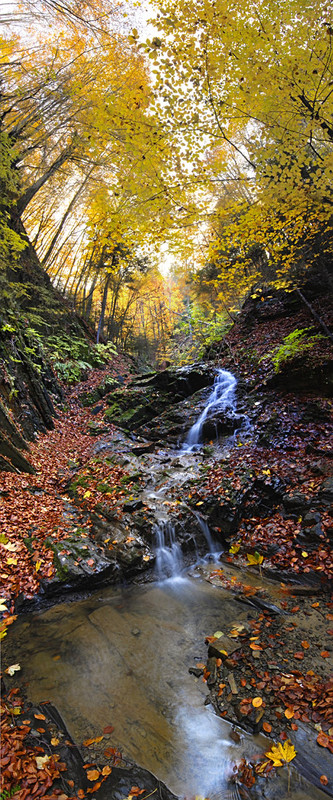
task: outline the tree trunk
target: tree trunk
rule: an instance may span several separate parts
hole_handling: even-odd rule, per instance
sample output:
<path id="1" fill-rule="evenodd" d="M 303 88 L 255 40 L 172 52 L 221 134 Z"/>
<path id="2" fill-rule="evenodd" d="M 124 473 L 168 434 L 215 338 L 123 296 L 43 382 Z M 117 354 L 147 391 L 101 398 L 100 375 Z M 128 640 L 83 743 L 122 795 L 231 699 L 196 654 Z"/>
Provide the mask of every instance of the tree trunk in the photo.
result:
<path id="1" fill-rule="evenodd" d="M 99 343 L 104 323 L 105 312 L 107 300 L 109 285 L 111 277 L 111 273 L 109 273 L 104 287 L 102 302 L 101 312 L 98 325 L 96 341 Z"/>
<path id="2" fill-rule="evenodd" d="M 41 262 L 43 267 L 45 268 L 56 243 L 66 222 L 74 207 L 77 200 L 81 194 L 93 171 L 94 166 L 88 173 L 77 191 L 74 195 L 68 206 L 54 235 L 48 248 L 46 253 Z"/>
<path id="3" fill-rule="evenodd" d="M 304 296 L 300 289 L 296 288 L 296 292 L 302 301 L 306 306 L 310 312 L 312 316 L 322 329 L 327 337 L 333 342 L 333 334 L 329 330 L 324 322 Z"/>
<path id="4" fill-rule="evenodd" d="M 72 144 L 66 150 L 62 152 L 45 173 L 33 184 L 29 187 L 19 199 L 17 203 L 17 212 L 20 217 L 34 196 L 39 190 L 49 179 L 68 159 L 72 152 Z"/>

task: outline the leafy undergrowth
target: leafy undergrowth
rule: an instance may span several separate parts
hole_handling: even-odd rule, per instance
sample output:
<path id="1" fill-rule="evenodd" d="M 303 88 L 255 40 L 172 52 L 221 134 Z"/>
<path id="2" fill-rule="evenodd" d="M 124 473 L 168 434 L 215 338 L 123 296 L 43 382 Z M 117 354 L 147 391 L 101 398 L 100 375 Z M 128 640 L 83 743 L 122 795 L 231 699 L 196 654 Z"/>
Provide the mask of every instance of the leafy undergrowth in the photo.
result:
<path id="1" fill-rule="evenodd" d="M 7 693 L 3 693 L 1 704 L 2 728 L 1 746 L 0 750 L 2 799 L 30 800 L 47 796 L 48 800 L 89 800 L 99 789 L 119 764 L 123 765 L 121 753 L 114 747 L 110 745 L 110 736 L 114 729 L 111 725 L 106 725 L 101 736 L 83 742 L 83 746 L 88 749 L 92 745 L 103 740 L 105 765 L 99 767 L 89 760 L 84 763 L 74 743 L 69 737 L 68 733 L 50 713 L 48 702 L 35 707 L 25 701 L 16 687 Z M 145 790 L 133 785 L 126 800 L 145 794 Z M 66 759 L 70 755 L 70 767 L 66 763 Z M 37 735 L 39 744 L 35 744 Z"/>
<path id="2" fill-rule="evenodd" d="M 259 552 L 263 559 L 263 569 L 290 570 L 304 576 L 317 572 L 322 580 L 327 581 L 333 578 L 333 558 L 331 542 L 333 529 L 333 519 L 329 506 L 322 508 L 320 493 L 326 477 L 331 471 L 330 460 L 325 463 L 325 455 L 330 456 L 329 437 L 333 432 L 332 425 L 326 425 L 325 432 L 322 425 L 307 427 L 306 431 L 300 426 L 299 437 L 287 435 L 285 450 L 275 433 L 274 438 L 274 448 L 270 451 L 249 441 L 229 455 L 227 463 L 214 462 L 207 471 L 205 478 L 192 487 L 187 499 L 194 507 L 199 506 L 204 512 L 206 504 L 215 498 L 220 507 L 241 503 L 243 520 L 237 531 L 230 539 L 232 560 L 239 564 L 246 565 L 248 553 Z M 302 535 L 305 513 L 317 513 L 320 508 L 320 530 L 313 541 Z M 284 509 L 276 508 L 283 498 L 285 503 L 296 495 L 295 505 L 290 519 Z M 267 510 L 258 507 L 262 491 L 272 500 L 267 500 Z M 308 453 L 309 449 L 320 451 L 322 464 L 318 465 L 318 458 Z M 223 523 L 220 528 L 215 526 L 216 534 L 223 534 Z M 299 507 L 297 509 L 297 498 L 300 492 Z M 280 499 L 275 489 L 279 487 Z M 260 514 L 256 513 L 256 504 Z M 320 469 L 322 474 L 315 474 Z"/>
<path id="3" fill-rule="evenodd" d="M 4 798 L 12 797 L 16 800 L 28 800 L 43 797 L 47 794 L 49 800 L 63 800 L 66 796 L 60 787 L 54 787 L 55 782 L 66 768 L 57 753 L 46 755 L 43 747 L 32 746 L 27 743 L 27 737 L 31 729 L 31 719 L 24 719 L 19 724 L 17 721 L 24 711 L 24 700 L 18 695 L 19 689 L 13 689 L 8 694 L 2 698 L 1 706 L 2 724 L 1 751 L 2 785 L 4 792 Z M 42 714 L 37 716 L 42 720 L 46 718 Z M 40 721 L 36 718 L 36 726 L 40 725 Z"/>
<path id="4" fill-rule="evenodd" d="M 49 578 L 54 575 L 53 552 L 44 542 L 51 537 L 56 541 L 65 540 L 73 531 L 73 522 L 65 511 L 73 501 L 66 491 L 78 467 L 84 467 L 92 456 L 95 440 L 90 434 L 91 411 L 82 407 L 79 398 L 81 392 L 91 390 L 107 377 L 115 377 L 122 363 L 115 363 L 102 373 L 99 369 L 92 370 L 88 380 L 67 392 L 65 410 L 59 411 L 53 430 L 42 436 L 30 447 L 29 459 L 36 471 L 35 475 L 1 472 L 0 541 L 2 597 L 12 603 L 20 594 L 31 599 L 38 591 L 41 578 Z M 82 522 L 89 528 L 85 513 L 107 497 L 109 505 L 126 498 L 126 491 L 118 483 L 126 474 L 120 467 L 103 464 L 103 480 L 107 479 L 110 490 L 110 495 L 98 491 L 97 487 L 101 479 L 99 461 L 90 470 L 90 490 L 78 489 L 78 498 L 82 507 L 82 521 L 76 513 L 75 524 Z M 100 401 L 101 410 L 93 417 L 96 424 L 103 418 L 104 402 Z M 115 427 L 109 424 L 107 435 L 111 440 Z"/>

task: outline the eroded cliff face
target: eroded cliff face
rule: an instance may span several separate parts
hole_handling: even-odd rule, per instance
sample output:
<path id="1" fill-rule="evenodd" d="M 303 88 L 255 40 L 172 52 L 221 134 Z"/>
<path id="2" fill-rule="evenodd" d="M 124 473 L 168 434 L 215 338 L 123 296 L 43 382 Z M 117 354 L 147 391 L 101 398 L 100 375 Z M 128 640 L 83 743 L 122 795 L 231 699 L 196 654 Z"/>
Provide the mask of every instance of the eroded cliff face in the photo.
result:
<path id="1" fill-rule="evenodd" d="M 29 449 L 28 442 L 34 440 L 39 433 L 53 428 L 56 405 L 63 400 L 63 392 L 50 363 L 43 342 L 44 338 L 52 332 L 73 331 L 80 329 L 80 323 L 62 297 L 53 287 L 48 276 L 43 269 L 19 219 L 12 216 L 10 228 L 21 242 L 21 252 L 11 259 L 8 254 L 0 260 L 1 275 L 0 288 L 1 303 L 0 314 L 0 470 L 30 471 L 34 470 L 27 458 Z"/>

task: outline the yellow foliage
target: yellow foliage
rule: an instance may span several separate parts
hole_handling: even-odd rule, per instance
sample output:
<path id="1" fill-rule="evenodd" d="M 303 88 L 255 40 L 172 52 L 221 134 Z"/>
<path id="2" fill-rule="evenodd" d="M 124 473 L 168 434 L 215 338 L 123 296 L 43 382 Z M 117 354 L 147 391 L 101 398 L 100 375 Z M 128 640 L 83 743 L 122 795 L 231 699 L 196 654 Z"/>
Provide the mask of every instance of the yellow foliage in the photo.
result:
<path id="1" fill-rule="evenodd" d="M 290 762 L 295 758 L 296 754 L 295 748 L 288 739 L 284 744 L 278 743 L 278 745 L 273 745 L 270 751 L 266 752 L 265 755 L 272 761 L 274 766 L 278 767 Z"/>

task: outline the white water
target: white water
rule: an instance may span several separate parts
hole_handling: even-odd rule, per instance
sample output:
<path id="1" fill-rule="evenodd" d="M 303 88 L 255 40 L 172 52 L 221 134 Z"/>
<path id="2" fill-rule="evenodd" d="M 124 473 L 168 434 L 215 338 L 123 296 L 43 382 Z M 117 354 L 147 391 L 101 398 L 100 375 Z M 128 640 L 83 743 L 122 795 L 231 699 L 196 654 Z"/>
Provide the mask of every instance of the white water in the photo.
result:
<path id="1" fill-rule="evenodd" d="M 177 577 L 181 574 L 183 567 L 183 558 L 180 545 L 176 540 L 176 536 L 174 527 L 170 521 L 161 521 L 155 530 L 156 538 L 156 574 L 159 581 L 171 578 Z"/>
<path id="2" fill-rule="evenodd" d="M 235 392 L 237 381 L 233 374 L 225 370 L 219 370 L 214 382 L 213 390 L 209 396 L 205 407 L 195 424 L 191 428 L 182 449 L 183 452 L 192 452 L 198 449 L 200 445 L 203 426 L 206 420 L 218 413 L 228 412 L 229 416 L 241 419 L 243 415 L 236 415 L 236 405 Z M 156 543 L 156 577 L 160 581 L 172 578 L 177 578 L 181 575 L 184 568 L 182 551 L 176 537 L 174 526 L 168 520 L 161 520 L 155 529 Z M 208 525 L 199 514 L 194 513 L 207 543 L 208 552 L 206 556 L 217 555 L 221 548 L 213 540 Z"/>
<path id="3" fill-rule="evenodd" d="M 162 521 L 155 527 L 156 547 L 156 564 L 155 569 L 157 580 L 161 581 L 178 578 L 183 574 L 184 568 L 183 554 L 179 542 L 177 542 L 175 529 L 173 524 L 168 521 Z M 208 551 L 205 560 L 213 556 L 216 559 L 221 552 L 221 546 L 214 542 L 207 524 L 196 511 L 194 515 L 206 540 Z"/>
<path id="4" fill-rule="evenodd" d="M 233 374 L 225 370 L 219 370 L 214 382 L 213 390 L 209 396 L 205 407 L 195 424 L 191 428 L 187 436 L 186 441 L 183 446 L 183 451 L 192 451 L 197 450 L 201 442 L 203 426 L 206 420 L 218 413 L 223 413 L 228 412 L 229 416 L 236 416 L 236 405 L 235 392 L 237 381 Z"/>

